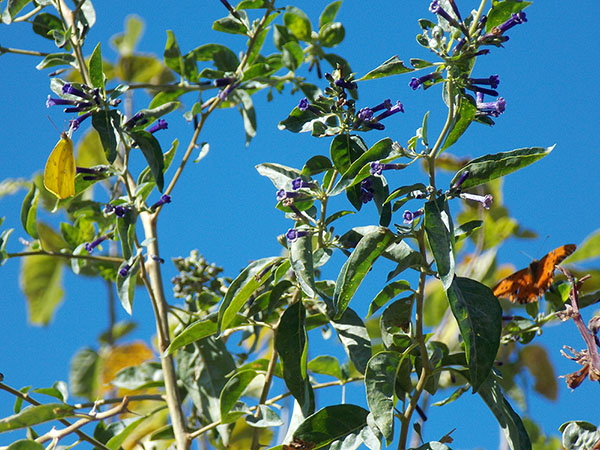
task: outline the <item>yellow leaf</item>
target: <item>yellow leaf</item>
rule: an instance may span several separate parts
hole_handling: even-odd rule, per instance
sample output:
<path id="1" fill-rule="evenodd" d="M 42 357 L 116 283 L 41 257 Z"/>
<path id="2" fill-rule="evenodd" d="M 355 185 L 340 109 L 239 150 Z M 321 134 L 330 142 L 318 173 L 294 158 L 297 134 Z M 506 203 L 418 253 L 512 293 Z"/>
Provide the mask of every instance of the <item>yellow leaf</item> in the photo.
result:
<path id="1" fill-rule="evenodd" d="M 103 359 L 102 373 L 101 377 L 102 383 L 101 391 L 104 393 L 112 390 L 113 388 L 110 383 L 119 371 L 127 367 L 138 365 L 145 361 L 153 358 L 153 354 L 150 348 L 142 341 L 139 341 L 129 344 L 117 346 L 110 349 Z"/>
<path id="2" fill-rule="evenodd" d="M 67 134 L 63 132 L 61 138 L 52 151 L 47 161 L 44 172 L 44 187 L 60 199 L 65 199 L 75 194 L 75 171 L 76 173 L 74 154 L 73 143 Z"/>

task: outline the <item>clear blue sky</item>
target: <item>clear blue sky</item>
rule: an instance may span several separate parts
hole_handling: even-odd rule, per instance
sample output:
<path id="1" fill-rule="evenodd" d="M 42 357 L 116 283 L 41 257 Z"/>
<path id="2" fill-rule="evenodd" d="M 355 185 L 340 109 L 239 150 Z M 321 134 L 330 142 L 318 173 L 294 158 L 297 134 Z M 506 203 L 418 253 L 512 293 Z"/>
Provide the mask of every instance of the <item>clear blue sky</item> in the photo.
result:
<path id="1" fill-rule="evenodd" d="M 557 0 L 544 0 L 527 8 L 528 22 L 513 29 L 505 49 L 493 49 L 488 57 L 479 59 L 473 76 L 500 75 L 499 94 L 506 98 L 507 109 L 492 129 L 474 123 L 452 152 L 461 158 L 531 146 L 557 146 L 547 158 L 506 178 L 504 202 L 523 227 L 539 231 L 540 240 L 512 241 L 500 254 L 501 261 L 524 267 L 530 262 L 520 251 L 537 257 L 564 243 L 579 243 L 599 227 L 598 172 L 600 166 L 598 120 L 599 90 L 594 83 L 600 57 L 597 42 L 598 3 L 567 5 Z M 165 260 L 165 282 L 175 274 L 170 257 L 187 255 L 195 247 L 209 260 L 225 268 L 226 274 L 233 277 L 251 260 L 280 254 L 281 248 L 274 238 L 292 226 L 275 207 L 275 191 L 271 183 L 257 174 L 254 165 L 269 161 L 300 168 L 311 155 L 328 153 L 329 141 L 277 130 L 277 125 L 297 103 L 301 95 L 290 96 L 288 89 L 268 104 L 264 92 L 254 97 L 258 118 L 258 135 L 246 149 L 241 118 L 236 111 L 220 111 L 212 116 L 200 140 L 210 142 L 210 154 L 198 164 L 189 166 L 161 217 L 161 252 Z M 59 379 L 67 380 L 69 359 L 82 346 L 96 346 L 96 339 L 107 323 L 106 294 L 102 281 L 80 280 L 70 273 L 65 276 L 66 296 L 52 323 L 44 329 L 26 325 L 26 304 L 18 285 L 19 262 L 13 259 L 0 268 L 4 312 L 0 316 L 0 369 L 9 385 L 45 387 Z M 66 116 L 44 106 L 49 90 L 49 70 L 35 71 L 38 58 L 6 54 L 1 56 L 2 122 L 0 129 L 0 178 L 28 178 L 43 169 L 47 156 L 59 137 L 47 115 L 62 129 Z M 96 2 L 98 21 L 88 36 L 87 56 L 100 40 L 105 58 L 113 61 L 115 54 L 108 44 L 109 38 L 122 30 L 125 16 L 136 13 L 147 23 L 139 51 L 162 55 L 168 28 L 174 31 L 183 52 L 208 42 L 226 43 L 237 52 L 243 50 L 243 38 L 213 32 L 210 23 L 226 14 L 219 0 L 160 3 L 133 0 L 124 2 Z M 429 1 L 410 2 L 345 0 L 338 17 L 346 27 L 346 40 L 334 51 L 345 57 L 359 77 L 396 53 L 405 62 L 411 57 L 432 58 L 415 40 L 418 18 L 434 19 L 428 11 Z M 402 143 L 414 135 L 428 109 L 432 134 L 446 117 L 439 88 L 413 92 L 408 86 L 411 74 L 362 83 L 359 90 L 363 106 L 375 104 L 387 97 L 402 100 L 406 113 L 386 120 L 386 131 L 365 135 L 368 144 L 388 135 Z M 478 398 L 466 395 L 449 407 L 430 410 L 425 429 L 426 439 L 436 440 L 456 426 L 454 448 L 495 448 L 500 440 L 494 418 Z M 542 423 L 547 433 L 557 434 L 557 427 L 566 420 L 580 419 L 600 424 L 598 386 L 588 382 L 571 393 L 560 380 L 559 399 L 555 404 L 529 395 L 531 416 Z M 537 342 L 545 344 L 559 375 L 578 369 L 558 354 L 564 343 L 580 349 L 583 345 L 572 323 L 551 326 Z M 0 25 L 2 46 L 53 52 L 52 43 L 32 34 L 28 24 Z M 17 238 L 26 236 L 20 225 L 19 213 L 25 190 L 0 199 L 0 216 L 7 217 L 2 229 L 15 228 L 8 247 L 9 251 L 21 250 Z M 140 326 L 134 336 L 145 340 L 154 335 L 154 322 L 147 297 L 139 291 L 134 306 L 134 318 Z M 169 129 L 159 136 L 164 149 L 177 137 L 184 148 L 193 133 L 180 112 L 169 115 Z M 365 316 L 369 301 L 383 284 L 387 267 L 370 275 L 351 306 Z M 298 4 L 316 24 L 325 1 L 304 1 Z M 367 208 L 344 225 L 365 225 L 375 221 L 374 208 Z M 14 398 L 0 391 L 0 417 L 11 413 Z M 456 0 L 466 16 L 477 2 Z M 350 402 L 362 402 L 361 389 L 351 389 Z M 136 97 L 138 108 L 145 107 L 149 99 L 143 94 Z M 343 262 L 339 257 L 331 263 L 337 271 Z M 11 441 L 0 434 L 0 446 Z M 590 319 L 592 311 L 584 310 L 584 319 Z M 335 354 L 341 355 L 341 346 L 336 344 Z M 312 349 L 311 358 L 317 355 L 320 349 Z M 75 133 L 75 142 L 83 133 Z"/>

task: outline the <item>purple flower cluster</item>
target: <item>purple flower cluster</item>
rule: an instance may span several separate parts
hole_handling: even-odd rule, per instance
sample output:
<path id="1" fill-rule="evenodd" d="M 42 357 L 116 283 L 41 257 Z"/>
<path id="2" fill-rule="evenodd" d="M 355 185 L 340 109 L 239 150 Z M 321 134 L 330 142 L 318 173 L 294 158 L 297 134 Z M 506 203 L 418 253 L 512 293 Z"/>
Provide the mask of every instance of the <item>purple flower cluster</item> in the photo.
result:
<path id="1" fill-rule="evenodd" d="M 372 200 L 374 192 L 374 184 L 372 178 L 368 177 L 361 182 L 360 187 L 361 194 L 360 199 L 363 204 L 365 204 Z"/>
<path id="2" fill-rule="evenodd" d="M 356 116 L 357 120 L 353 128 L 357 128 L 362 125 L 372 129 L 383 130 L 385 127 L 380 121 L 390 116 L 399 112 L 404 112 L 403 104 L 398 100 L 394 106 L 389 98 L 374 107 L 366 107 L 359 110 Z M 375 117 L 373 114 L 379 111 L 384 111 Z"/>
<path id="3" fill-rule="evenodd" d="M 77 130 L 82 122 L 86 119 L 91 116 L 93 112 L 102 108 L 102 100 L 100 97 L 100 90 L 97 88 L 91 88 L 85 85 L 81 85 L 81 89 L 70 83 L 65 83 L 62 88 L 62 93 L 69 96 L 77 98 L 54 98 L 49 95 L 46 101 L 47 108 L 58 105 L 65 106 L 64 112 L 69 113 L 84 113 L 76 118 L 70 120 L 70 129 Z M 115 99 L 108 102 L 112 106 L 116 106 L 120 103 L 120 99 Z"/>

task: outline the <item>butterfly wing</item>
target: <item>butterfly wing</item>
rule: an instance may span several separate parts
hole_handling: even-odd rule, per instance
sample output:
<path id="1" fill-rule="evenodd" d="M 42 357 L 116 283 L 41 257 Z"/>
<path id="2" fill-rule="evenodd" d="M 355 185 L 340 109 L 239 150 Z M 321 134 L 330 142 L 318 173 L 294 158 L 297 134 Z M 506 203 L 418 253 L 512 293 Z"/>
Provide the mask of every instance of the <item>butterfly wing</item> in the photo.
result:
<path id="1" fill-rule="evenodd" d="M 75 171 L 76 173 L 73 147 L 73 143 L 66 133 L 62 133 L 61 138 L 52 151 L 47 161 L 44 172 L 44 186 L 58 198 L 63 199 L 73 196 L 75 193 Z"/>
<path id="2" fill-rule="evenodd" d="M 542 295 L 550 286 L 553 283 L 555 266 L 559 264 L 576 250 L 576 245 L 572 244 L 566 244 L 550 252 L 541 259 L 537 265 L 534 275 L 535 285 L 538 295 Z"/>
<path id="3" fill-rule="evenodd" d="M 530 269 L 526 268 L 520 270 L 505 278 L 493 287 L 493 292 L 496 297 L 508 298 L 512 302 L 526 303 L 537 300 L 537 294 L 535 294 L 535 287 Z M 533 300 L 529 299 L 533 296 Z"/>
<path id="4" fill-rule="evenodd" d="M 546 255 L 539 261 L 532 262 L 529 267 L 516 272 L 502 280 L 493 288 L 493 292 L 496 297 L 501 297 L 508 298 L 513 302 L 517 302 L 521 304 L 535 302 L 549 287 L 553 281 L 555 265 L 559 264 L 576 250 L 575 244 L 567 244 L 556 249 Z"/>

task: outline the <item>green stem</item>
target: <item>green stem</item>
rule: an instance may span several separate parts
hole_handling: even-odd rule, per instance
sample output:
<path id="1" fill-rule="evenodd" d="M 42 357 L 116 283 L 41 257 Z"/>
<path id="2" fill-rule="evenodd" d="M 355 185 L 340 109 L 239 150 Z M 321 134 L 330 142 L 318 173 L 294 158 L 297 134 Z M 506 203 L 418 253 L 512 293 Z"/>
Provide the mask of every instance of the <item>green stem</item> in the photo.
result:
<path id="1" fill-rule="evenodd" d="M 416 305 L 415 320 L 416 324 L 415 328 L 416 338 L 420 351 L 422 368 L 417 385 L 410 399 L 409 404 L 404 413 L 402 422 L 400 438 L 398 446 L 398 450 L 404 450 L 406 446 L 410 421 L 420 397 L 425 387 L 425 385 L 431 373 L 431 368 L 429 359 L 423 330 L 424 326 L 423 315 L 424 294 L 427 275 L 426 269 L 422 267 L 419 278 L 419 283 L 416 295 Z M 422 227 L 416 233 L 420 253 L 426 258 L 425 235 Z"/>
<path id="2" fill-rule="evenodd" d="M 54 252 L 48 251 L 40 250 L 38 251 L 29 251 L 13 253 L 8 253 L 7 258 L 21 257 L 30 256 L 50 256 L 66 258 L 71 259 L 82 259 L 86 260 L 107 262 L 111 263 L 120 264 L 124 261 L 123 258 L 112 257 L 106 256 L 95 256 L 82 254 L 78 255 L 67 253 Z"/>
<path id="3" fill-rule="evenodd" d="M 7 53 L 19 54 L 24 55 L 45 57 L 49 55 L 49 53 L 30 50 L 25 50 L 21 49 L 11 48 L 0 46 L 0 55 Z"/>
<path id="4" fill-rule="evenodd" d="M 267 400 L 268 395 L 276 366 L 278 355 L 274 345 L 275 341 L 275 337 L 273 335 L 273 345 L 271 357 L 269 363 L 265 377 L 265 381 L 263 387 L 259 401 L 259 406 L 264 404 Z M 260 428 L 255 427 L 253 431 L 252 442 L 250 449 L 253 450 L 258 450 L 260 447 L 259 439 L 260 433 Z M 257 407 L 255 414 L 256 417 L 258 417 L 260 413 L 260 409 Z"/>

